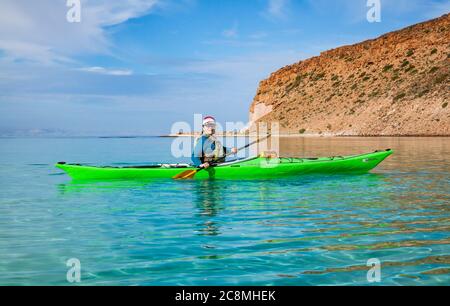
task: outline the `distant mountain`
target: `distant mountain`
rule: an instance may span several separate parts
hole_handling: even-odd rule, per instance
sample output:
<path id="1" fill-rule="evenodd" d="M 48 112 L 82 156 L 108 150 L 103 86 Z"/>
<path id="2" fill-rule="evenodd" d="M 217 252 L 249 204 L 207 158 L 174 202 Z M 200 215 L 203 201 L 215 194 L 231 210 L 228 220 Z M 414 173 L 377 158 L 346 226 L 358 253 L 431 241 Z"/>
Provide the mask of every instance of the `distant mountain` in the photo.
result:
<path id="1" fill-rule="evenodd" d="M 450 13 L 439 18 L 411 26 L 401 30 L 386 34 L 378 38 L 324 52 L 320 55 L 283 68 L 273 74 L 261 83 L 250 109 L 250 122 L 262 122 L 280 121 L 282 131 L 304 134 L 343 135 L 450 135 Z"/>

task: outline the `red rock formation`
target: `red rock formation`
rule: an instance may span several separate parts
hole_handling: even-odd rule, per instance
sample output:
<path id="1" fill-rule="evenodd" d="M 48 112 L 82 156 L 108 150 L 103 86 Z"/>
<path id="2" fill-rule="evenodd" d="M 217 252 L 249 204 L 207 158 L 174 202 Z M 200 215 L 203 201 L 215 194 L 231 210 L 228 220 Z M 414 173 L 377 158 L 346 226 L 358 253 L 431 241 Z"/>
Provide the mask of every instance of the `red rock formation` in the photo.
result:
<path id="1" fill-rule="evenodd" d="M 250 121 L 279 122 L 283 132 L 301 134 L 346 135 L 359 135 L 363 136 L 376 135 L 443 135 L 450 136 L 450 13 L 442 17 L 387 34 L 380 37 L 350 46 L 346 46 L 324 52 L 320 55 L 280 69 L 261 83 L 250 109 Z"/>

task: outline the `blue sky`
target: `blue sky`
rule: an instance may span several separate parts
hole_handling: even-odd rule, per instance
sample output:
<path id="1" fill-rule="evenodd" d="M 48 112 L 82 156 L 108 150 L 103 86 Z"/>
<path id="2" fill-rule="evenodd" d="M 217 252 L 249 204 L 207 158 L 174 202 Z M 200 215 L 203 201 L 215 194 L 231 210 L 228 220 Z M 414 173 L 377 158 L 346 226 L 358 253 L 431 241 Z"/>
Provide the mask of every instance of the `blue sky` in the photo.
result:
<path id="1" fill-rule="evenodd" d="M 193 113 L 214 114 L 219 121 L 248 121 L 248 111 L 259 82 L 281 67 L 318 54 L 325 50 L 375 37 L 387 32 L 443 15 L 450 12 L 450 0 L 381 0 L 382 18 L 381 23 L 370 23 L 366 20 L 367 0 L 127 0 L 118 1 L 98 0 L 81 0 L 81 23 L 68 23 L 66 19 L 67 8 L 65 0 L 2 0 L 0 14 L 0 131 L 22 129 L 63 129 L 74 135 L 144 135 L 166 133 L 175 121 L 193 122 Z"/>

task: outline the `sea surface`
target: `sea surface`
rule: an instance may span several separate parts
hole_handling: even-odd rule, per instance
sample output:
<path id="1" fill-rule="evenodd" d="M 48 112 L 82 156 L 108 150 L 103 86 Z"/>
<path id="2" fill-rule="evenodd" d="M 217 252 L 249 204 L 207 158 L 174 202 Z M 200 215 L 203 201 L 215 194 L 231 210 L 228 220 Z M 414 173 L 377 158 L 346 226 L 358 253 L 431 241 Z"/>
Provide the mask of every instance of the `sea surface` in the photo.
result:
<path id="1" fill-rule="evenodd" d="M 106 165 L 129 165 L 159 162 L 187 162 L 188 158 L 175 158 L 171 152 L 174 147 L 172 138 L 0 138 L 0 285 L 75 285 L 67 281 L 73 274 L 67 260 L 74 259 L 80 262 L 80 285 L 450 285 L 450 138 L 292 138 L 280 139 L 281 155 L 307 157 L 359 154 L 392 147 L 396 152 L 368 175 L 310 175 L 284 179 L 228 181 L 175 181 L 171 180 L 74 183 L 53 164 L 60 161 Z M 380 263 L 380 278 L 369 271 L 370 258 Z"/>

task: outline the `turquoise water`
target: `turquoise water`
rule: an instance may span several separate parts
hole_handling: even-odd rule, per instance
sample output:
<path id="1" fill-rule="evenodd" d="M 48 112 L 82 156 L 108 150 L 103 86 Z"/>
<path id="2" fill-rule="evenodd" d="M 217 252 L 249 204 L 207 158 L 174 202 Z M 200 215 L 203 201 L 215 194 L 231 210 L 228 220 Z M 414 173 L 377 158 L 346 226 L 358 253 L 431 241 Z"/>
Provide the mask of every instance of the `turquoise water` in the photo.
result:
<path id="1" fill-rule="evenodd" d="M 179 161 L 170 156 L 171 139 L 155 138 L 113 139 L 84 138 L 64 139 L 0 139 L 0 285 L 68 285 L 66 260 L 77 257 L 81 263 L 81 285 L 370 285 L 367 280 L 367 259 L 378 258 L 381 262 L 381 285 L 450 285 L 450 138 L 286 138 L 281 141 L 281 153 L 286 156 L 322 156 L 364 153 L 379 149 L 392 148 L 397 152 L 370 174 L 351 176 L 307 176 L 281 180 L 211 181 L 156 181 L 73 183 L 52 164 L 58 161 L 103 164 L 124 163 L 128 164 L 164 161 Z"/>

